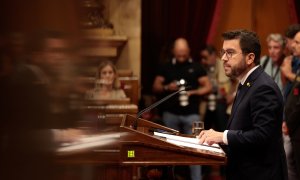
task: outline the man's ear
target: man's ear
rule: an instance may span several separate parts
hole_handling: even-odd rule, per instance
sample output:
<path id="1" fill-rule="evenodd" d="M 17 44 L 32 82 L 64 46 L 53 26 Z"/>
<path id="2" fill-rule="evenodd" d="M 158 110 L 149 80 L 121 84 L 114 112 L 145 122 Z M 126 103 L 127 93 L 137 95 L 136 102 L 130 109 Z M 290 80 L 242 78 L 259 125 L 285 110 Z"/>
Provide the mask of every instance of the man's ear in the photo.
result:
<path id="1" fill-rule="evenodd" d="M 247 65 L 249 65 L 253 63 L 254 63 L 255 55 L 254 53 L 249 53 L 248 55 L 247 53 L 246 60 Z"/>

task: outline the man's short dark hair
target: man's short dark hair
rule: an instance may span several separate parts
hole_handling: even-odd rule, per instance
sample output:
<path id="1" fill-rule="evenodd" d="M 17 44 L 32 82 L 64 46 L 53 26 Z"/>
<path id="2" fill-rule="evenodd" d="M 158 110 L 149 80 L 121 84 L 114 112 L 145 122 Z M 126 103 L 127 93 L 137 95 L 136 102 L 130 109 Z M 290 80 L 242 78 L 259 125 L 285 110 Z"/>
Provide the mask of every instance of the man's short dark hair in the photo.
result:
<path id="1" fill-rule="evenodd" d="M 294 37 L 297 33 L 298 32 L 300 31 L 300 24 L 292 24 L 294 25 L 290 25 L 287 29 L 285 33 L 285 36 L 288 38 L 293 39 Z"/>
<path id="2" fill-rule="evenodd" d="M 217 53 L 217 51 L 215 47 L 213 45 L 209 44 L 204 47 L 203 48 L 201 51 L 206 50 L 210 55 L 214 53 Z"/>
<path id="3" fill-rule="evenodd" d="M 239 43 L 241 48 L 244 55 L 250 53 L 254 53 L 255 55 L 254 63 L 257 65 L 261 62 L 260 61 L 261 47 L 259 39 L 256 33 L 251 31 L 243 30 L 232 30 L 234 31 L 229 31 L 222 34 L 222 36 L 224 40 L 228 40 L 239 39 L 240 41 Z"/>

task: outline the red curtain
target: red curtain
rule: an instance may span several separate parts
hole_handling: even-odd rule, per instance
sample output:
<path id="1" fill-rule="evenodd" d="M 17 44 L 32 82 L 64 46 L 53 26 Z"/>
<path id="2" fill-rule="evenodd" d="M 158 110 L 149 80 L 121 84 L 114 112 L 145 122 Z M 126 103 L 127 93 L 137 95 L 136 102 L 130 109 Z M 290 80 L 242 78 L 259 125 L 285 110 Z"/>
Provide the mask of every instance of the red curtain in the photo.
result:
<path id="1" fill-rule="evenodd" d="M 292 24 L 299 23 L 300 17 L 300 1 L 298 0 L 287 0 L 288 2 L 290 17 L 290 21 Z"/>
<path id="2" fill-rule="evenodd" d="M 142 85 L 142 93 L 151 93 L 153 80 L 158 66 L 169 60 L 171 56 L 170 52 L 173 41 L 179 37 L 183 37 L 187 39 L 191 48 L 191 53 L 194 59 L 198 61 L 198 52 L 201 46 L 203 46 L 206 42 L 213 17 L 217 0 L 209 0 L 211 1 L 203 0 L 142 0 L 142 65 L 141 69 L 142 73 L 141 81 Z"/>
<path id="3" fill-rule="evenodd" d="M 221 13 L 223 8 L 224 0 L 216 0 L 215 8 L 214 13 L 212 19 L 211 26 L 210 26 L 208 35 L 206 40 L 206 44 L 212 44 L 216 35 L 217 30 L 219 22 L 221 17 Z"/>
<path id="4" fill-rule="evenodd" d="M 295 6 L 297 18 L 297 23 L 300 23 L 300 1 L 299 0 L 295 0 Z"/>

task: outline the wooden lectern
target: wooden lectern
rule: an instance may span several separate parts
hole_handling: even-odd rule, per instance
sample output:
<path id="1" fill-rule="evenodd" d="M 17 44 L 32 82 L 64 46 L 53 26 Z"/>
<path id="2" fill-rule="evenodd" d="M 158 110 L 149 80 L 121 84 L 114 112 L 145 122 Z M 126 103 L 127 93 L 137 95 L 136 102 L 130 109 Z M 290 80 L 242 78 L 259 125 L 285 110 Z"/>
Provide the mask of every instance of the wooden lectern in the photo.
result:
<path id="1" fill-rule="evenodd" d="M 93 145 L 80 148 L 67 151 L 62 148 L 58 151 L 58 161 L 64 163 L 78 163 L 83 164 L 85 163 L 97 165 L 98 171 L 101 175 L 101 179 L 134 179 L 137 175 L 136 171 L 138 166 L 159 165 L 224 165 L 226 162 L 226 157 L 225 153 L 217 153 L 209 151 L 179 146 L 168 142 L 164 139 L 160 137 L 154 136 L 154 131 L 163 131 L 167 133 L 180 135 L 177 131 L 143 119 L 138 119 L 137 124 L 137 129 L 132 129 L 133 125 L 137 118 L 126 114 L 119 128 L 119 132 L 107 132 L 96 136 L 99 137 L 106 137 L 98 141 Z"/>

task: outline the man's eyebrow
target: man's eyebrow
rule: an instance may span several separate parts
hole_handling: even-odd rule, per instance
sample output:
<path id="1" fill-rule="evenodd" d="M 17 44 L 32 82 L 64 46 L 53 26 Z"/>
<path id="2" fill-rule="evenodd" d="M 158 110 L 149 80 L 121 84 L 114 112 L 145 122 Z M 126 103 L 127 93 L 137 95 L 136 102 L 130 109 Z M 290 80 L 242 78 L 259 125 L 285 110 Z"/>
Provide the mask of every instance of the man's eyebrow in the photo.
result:
<path id="1" fill-rule="evenodd" d="M 229 48 L 227 49 L 221 49 L 224 51 L 235 51 L 235 49 Z"/>

